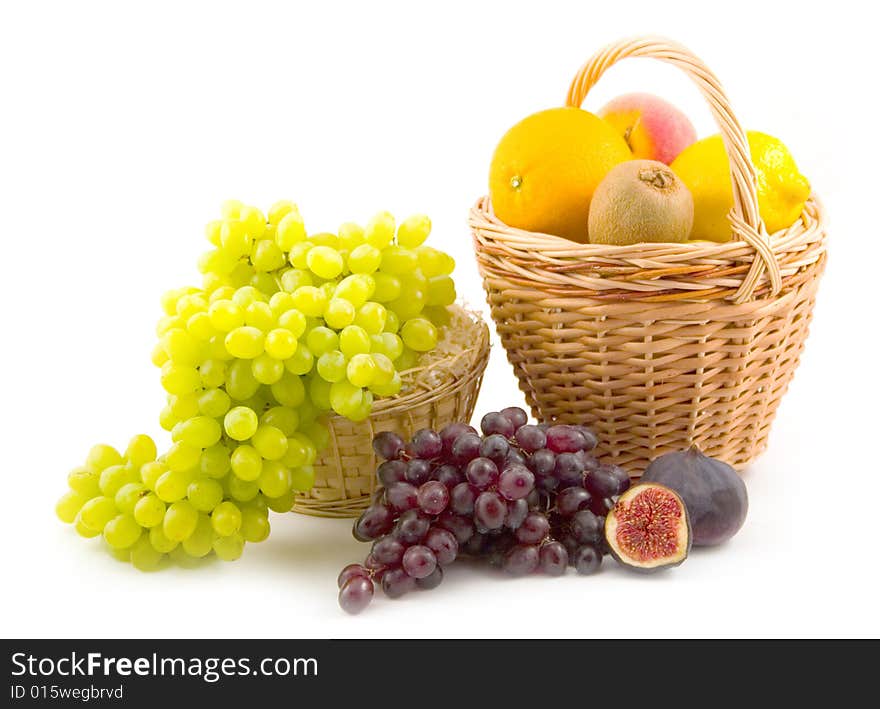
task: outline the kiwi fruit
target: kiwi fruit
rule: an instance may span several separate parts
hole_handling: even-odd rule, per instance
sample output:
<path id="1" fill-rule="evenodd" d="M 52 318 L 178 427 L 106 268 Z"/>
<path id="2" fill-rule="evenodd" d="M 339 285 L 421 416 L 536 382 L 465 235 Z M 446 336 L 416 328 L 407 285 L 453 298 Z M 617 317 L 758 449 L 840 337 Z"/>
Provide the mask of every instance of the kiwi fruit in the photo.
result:
<path id="1" fill-rule="evenodd" d="M 588 229 L 590 243 L 617 245 L 627 245 L 646 242 L 683 242 L 687 240 L 692 228 L 694 215 L 693 199 L 686 186 L 666 164 L 651 160 L 633 160 L 620 163 L 611 169 L 595 190 L 589 210 Z"/>

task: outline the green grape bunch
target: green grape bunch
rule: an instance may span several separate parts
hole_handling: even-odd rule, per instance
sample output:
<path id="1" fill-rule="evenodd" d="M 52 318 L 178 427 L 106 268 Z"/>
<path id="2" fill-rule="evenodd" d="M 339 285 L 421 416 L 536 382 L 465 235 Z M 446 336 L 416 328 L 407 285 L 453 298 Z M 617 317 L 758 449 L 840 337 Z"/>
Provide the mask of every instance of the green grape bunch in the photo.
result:
<path id="1" fill-rule="evenodd" d="M 68 474 L 69 489 L 55 507 L 59 517 L 84 537 L 102 536 L 113 553 L 145 571 L 158 567 L 167 554 L 184 560 L 214 555 L 227 561 L 239 558 L 247 542 L 261 542 L 270 535 L 269 511 L 289 512 L 296 494 L 309 490 L 315 483 L 314 460 L 330 439 L 324 417 L 335 414 L 360 422 L 369 416 L 375 398 L 398 395 L 404 383 L 400 373 L 417 366 L 420 356 L 436 347 L 456 294 L 452 274 L 455 264 L 450 255 L 424 244 L 431 231 L 431 220 L 418 214 L 398 224 L 389 212 L 378 213 L 363 226 L 346 222 L 337 231 L 308 234 L 298 208 L 289 201 L 276 202 L 265 216 L 259 209 L 230 200 L 222 206 L 221 219 L 208 223 L 205 234 L 213 247 L 199 259 L 202 288 L 187 287 L 167 292 L 161 302 L 164 313 L 157 326 L 158 342 L 151 355 L 167 398 L 158 421 L 171 435 L 171 445 L 162 456 L 148 435 L 136 435 L 123 453 L 103 443 L 92 448 L 84 464 Z"/>

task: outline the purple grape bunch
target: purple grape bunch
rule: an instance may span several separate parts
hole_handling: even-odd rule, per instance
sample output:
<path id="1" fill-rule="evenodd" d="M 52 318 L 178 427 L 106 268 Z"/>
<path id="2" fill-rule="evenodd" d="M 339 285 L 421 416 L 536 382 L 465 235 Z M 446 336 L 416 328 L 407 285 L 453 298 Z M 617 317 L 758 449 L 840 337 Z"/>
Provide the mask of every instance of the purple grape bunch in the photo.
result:
<path id="1" fill-rule="evenodd" d="M 452 423 L 439 432 L 422 428 L 407 442 L 393 432 L 380 432 L 373 441 L 374 450 L 383 460 L 376 471 L 380 484 L 370 505 L 353 525 L 354 538 L 373 545 L 363 564 L 346 565 L 338 577 L 340 607 L 352 614 L 362 611 L 372 599 L 377 584 L 389 598 L 397 598 L 415 589 L 433 589 L 442 582 L 444 569 L 461 556 L 483 559 L 516 577 L 538 571 L 556 577 L 572 565 L 581 575 L 597 572 L 607 551 L 604 542 L 604 518 L 617 497 L 631 485 L 627 473 L 617 466 L 602 464 L 593 454 L 598 438 L 586 426 L 559 424 L 529 424 L 526 412 L 516 406 L 485 414 L 480 423 L 482 435 L 466 423 Z"/>

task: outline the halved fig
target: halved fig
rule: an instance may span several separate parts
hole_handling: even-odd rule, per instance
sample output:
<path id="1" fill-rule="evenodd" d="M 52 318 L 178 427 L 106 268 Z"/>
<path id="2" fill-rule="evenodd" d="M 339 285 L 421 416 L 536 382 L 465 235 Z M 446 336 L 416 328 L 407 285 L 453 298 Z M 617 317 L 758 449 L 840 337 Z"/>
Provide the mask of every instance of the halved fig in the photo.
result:
<path id="1" fill-rule="evenodd" d="M 641 483 L 623 493 L 608 513 L 605 523 L 605 538 L 611 553 L 618 562 L 630 569 L 641 572 L 653 572 L 663 568 L 678 566 L 687 558 L 691 545 L 691 531 L 687 508 L 679 495 L 671 489 L 657 483 Z"/>

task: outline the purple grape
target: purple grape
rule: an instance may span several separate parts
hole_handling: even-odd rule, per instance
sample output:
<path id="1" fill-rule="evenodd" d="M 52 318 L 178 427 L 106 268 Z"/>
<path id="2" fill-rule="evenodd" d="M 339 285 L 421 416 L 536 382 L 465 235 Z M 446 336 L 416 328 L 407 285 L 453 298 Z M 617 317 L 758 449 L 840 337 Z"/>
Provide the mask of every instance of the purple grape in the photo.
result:
<path id="1" fill-rule="evenodd" d="M 414 434 L 410 442 L 406 447 L 407 453 L 412 457 L 427 459 L 437 458 L 443 450 L 443 443 L 441 437 L 436 431 L 426 428 L 418 431 Z"/>
<path id="2" fill-rule="evenodd" d="M 426 546 L 422 545 L 415 545 L 408 548 L 405 552 L 403 556 L 402 566 L 408 575 L 415 579 L 424 578 L 431 574 L 437 566 L 437 559 L 432 550 Z"/>
<path id="3" fill-rule="evenodd" d="M 554 492 L 559 486 L 559 482 L 554 476 L 550 476 L 546 477 L 536 477 L 536 487 L 542 491 L 546 496 Z"/>
<path id="4" fill-rule="evenodd" d="M 466 482 L 461 482 L 452 489 L 450 496 L 450 507 L 456 514 L 463 515 L 473 515 L 474 503 L 479 493 L 477 488 Z"/>
<path id="5" fill-rule="evenodd" d="M 570 517 L 580 510 L 588 508 L 591 500 L 591 495 L 587 490 L 581 487 L 570 487 L 561 491 L 556 498 L 556 508 L 561 516 Z"/>
<path id="6" fill-rule="evenodd" d="M 428 481 L 421 485 L 418 490 L 418 505 L 425 514 L 432 515 L 439 515 L 447 506 L 449 502 L 449 492 L 443 484 L 437 481 Z"/>
<path id="7" fill-rule="evenodd" d="M 541 571 L 546 574 L 552 576 L 559 576 L 564 574 L 568 565 L 569 559 L 568 553 L 564 545 L 557 541 L 549 541 L 541 546 L 539 554 L 539 560 Z"/>
<path id="8" fill-rule="evenodd" d="M 519 429 L 527 423 L 528 419 L 527 413 L 521 407 L 509 407 L 502 409 L 500 413 L 508 419 L 513 425 L 515 429 Z"/>
<path id="9" fill-rule="evenodd" d="M 623 470 L 616 466 L 608 465 L 603 464 L 586 476 L 585 485 L 593 496 L 601 498 L 610 498 L 619 495 L 629 487 L 629 477 Z"/>
<path id="10" fill-rule="evenodd" d="M 432 478 L 449 488 L 453 488 L 458 484 L 463 481 L 463 476 L 456 466 L 449 464 L 445 464 L 438 467 L 432 474 Z"/>
<path id="11" fill-rule="evenodd" d="M 362 612 L 370 602 L 374 593 L 374 587 L 373 583 L 369 578 L 361 576 L 356 576 L 346 581 L 339 591 L 338 601 L 341 608 L 346 612 L 353 615 Z"/>
<path id="12" fill-rule="evenodd" d="M 419 543 L 423 538 L 427 532 L 430 526 L 430 519 L 424 516 L 416 509 L 412 509 L 403 513 L 398 520 L 394 528 L 394 537 L 407 546 Z"/>
<path id="13" fill-rule="evenodd" d="M 577 451 L 575 454 L 582 463 L 585 472 L 591 472 L 597 469 L 600 465 L 599 460 L 589 453 L 584 451 Z"/>
<path id="14" fill-rule="evenodd" d="M 618 495 L 619 495 L 628 490 L 632 485 L 632 481 L 627 471 L 619 466 L 613 465 L 609 465 L 614 474 L 618 479 Z"/>
<path id="15" fill-rule="evenodd" d="M 608 512 L 614 507 L 614 501 L 608 498 L 593 497 L 590 504 L 590 509 L 595 515 L 603 517 L 607 516 Z"/>
<path id="16" fill-rule="evenodd" d="M 487 491 L 481 493 L 476 499 L 474 507 L 474 519 L 477 524 L 481 525 L 487 529 L 498 529 L 503 525 L 507 512 L 507 507 L 504 501 L 498 493 L 491 491 Z"/>
<path id="17" fill-rule="evenodd" d="M 556 454 L 546 448 L 542 448 L 532 453 L 527 460 L 527 465 L 532 472 L 541 477 L 547 477 L 554 473 L 556 462 Z"/>
<path id="18" fill-rule="evenodd" d="M 461 466 L 465 465 L 478 456 L 482 440 L 476 433 L 463 433 L 452 443 L 451 454 L 452 461 L 456 464 Z"/>
<path id="19" fill-rule="evenodd" d="M 423 541 L 424 546 L 428 547 L 434 553 L 438 565 L 443 566 L 450 564 L 455 560 L 458 553 L 459 545 L 457 540 L 454 534 L 448 530 L 434 525 L 428 532 Z"/>
<path id="20" fill-rule="evenodd" d="M 471 484 L 480 489 L 485 489 L 492 485 L 498 480 L 499 474 L 498 468 L 489 458 L 477 457 L 470 461 L 465 468 L 465 475 L 467 479 Z"/>
<path id="21" fill-rule="evenodd" d="M 490 459 L 498 466 L 502 466 L 510 450 L 510 445 L 507 439 L 503 436 L 499 434 L 493 434 L 483 439 L 479 451 L 480 456 Z"/>
<path id="22" fill-rule="evenodd" d="M 374 573 L 377 571 L 385 568 L 385 565 L 381 564 L 370 552 L 365 559 L 363 566 L 367 569 Z"/>
<path id="23" fill-rule="evenodd" d="M 404 461 L 398 460 L 388 460 L 380 464 L 377 469 L 377 476 L 382 485 L 387 487 L 394 483 L 405 480 L 405 476 L 407 465 Z"/>
<path id="24" fill-rule="evenodd" d="M 545 422 L 540 422 L 536 424 L 538 428 L 539 428 L 546 433 L 552 424 Z"/>
<path id="25" fill-rule="evenodd" d="M 353 536 L 360 541 L 368 541 L 376 539 L 389 532 L 393 525 L 394 521 L 394 516 L 392 511 L 387 505 L 379 504 L 368 507 L 361 515 L 353 526 Z"/>
<path id="26" fill-rule="evenodd" d="M 420 579 L 416 579 L 415 583 L 418 588 L 422 590 L 430 590 L 439 586 L 443 579 L 443 569 L 438 565 L 433 572 L 428 576 Z"/>
<path id="27" fill-rule="evenodd" d="M 537 544 L 545 539 L 550 531 L 550 524 L 547 518 L 544 514 L 537 512 L 533 512 L 528 514 L 523 522 L 516 531 L 516 539 L 523 544 Z"/>
<path id="28" fill-rule="evenodd" d="M 470 433 L 476 435 L 477 431 L 470 425 L 463 423 L 453 423 L 446 426 L 440 433 L 443 449 L 447 456 L 451 455 L 453 443 L 460 436 L 465 433 Z"/>
<path id="29" fill-rule="evenodd" d="M 603 527 L 600 525 L 598 517 L 590 510 L 580 510 L 571 517 L 570 526 L 571 535 L 581 544 L 593 544 L 597 543 L 602 539 L 603 533 Z"/>
<path id="30" fill-rule="evenodd" d="M 508 503 L 508 511 L 504 522 L 504 526 L 512 530 L 518 529 L 529 513 L 529 505 L 526 499 L 520 499 Z"/>
<path id="31" fill-rule="evenodd" d="M 400 567 L 396 567 L 388 570 L 384 575 L 381 583 L 383 591 L 388 598 L 398 598 L 411 591 L 416 588 L 415 579 L 408 575 L 406 571 Z"/>
<path id="32" fill-rule="evenodd" d="M 508 500 L 516 500 L 524 498 L 534 489 L 535 479 L 534 474 L 522 465 L 513 465 L 508 467 L 503 471 L 498 480 L 498 491 Z"/>
<path id="33" fill-rule="evenodd" d="M 547 429 L 546 435 L 547 439 L 547 448 L 557 453 L 572 453 L 585 449 L 587 445 L 586 437 L 573 426 L 565 425 L 554 425 Z"/>
<path id="34" fill-rule="evenodd" d="M 563 488 L 575 486 L 583 487 L 583 464 L 576 454 L 572 453 L 562 453 L 556 456 L 556 463 L 553 475 L 559 483 L 559 487 Z"/>
<path id="35" fill-rule="evenodd" d="M 374 438 L 372 444 L 374 450 L 377 455 L 386 460 L 393 460 L 399 458 L 405 449 L 405 443 L 401 437 L 393 432 L 385 431 L 377 434 Z"/>
<path id="36" fill-rule="evenodd" d="M 586 426 L 580 425 L 576 425 L 574 429 L 578 430 L 584 437 L 587 444 L 581 450 L 588 451 L 592 450 L 598 445 L 598 438 L 593 430 Z"/>
<path id="37" fill-rule="evenodd" d="M 532 453 L 545 448 L 547 441 L 546 434 L 538 427 L 534 425 L 524 425 L 516 431 L 516 441 L 523 450 L 527 452 Z"/>
<path id="38" fill-rule="evenodd" d="M 429 480 L 431 476 L 431 465 L 429 461 L 419 458 L 413 458 L 407 463 L 405 476 L 407 481 L 413 485 L 418 486 Z"/>
<path id="39" fill-rule="evenodd" d="M 373 544 L 371 550 L 371 555 L 376 562 L 383 565 L 399 565 L 406 547 L 400 541 L 392 536 L 388 535 L 376 540 Z"/>
<path id="40" fill-rule="evenodd" d="M 386 490 L 386 502 L 392 509 L 399 512 L 418 507 L 417 488 L 408 482 L 397 482 L 389 486 Z"/>
<path id="41" fill-rule="evenodd" d="M 451 532 L 460 546 L 466 544 L 474 535 L 474 526 L 472 521 L 465 516 L 450 514 L 445 514 L 435 524 Z"/>
<path id="42" fill-rule="evenodd" d="M 483 556 L 487 542 L 487 538 L 485 534 L 479 533 L 475 533 L 464 543 L 464 547 L 460 547 L 465 554 L 472 556 Z"/>
<path id="43" fill-rule="evenodd" d="M 566 550 L 571 564 L 576 552 L 581 545 L 572 535 L 568 534 L 559 539 Z"/>
<path id="44" fill-rule="evenodd" d="M 339 589 L 350 579 L 354 577 L 369 577 L 369 571 L 363 566 L 359 564 L 350 564 L 343 568 L 339 575 L 337 581 Z"/>
<path id="45" fill-rule="evenodd" d="M 602 562 L 602 554 L 595 546 L 589 545 L 583 545 L 578 548 L 573 557 L 573 563 L 578 573 L 584 575 L 592 574 L 599 570 Z"/>
<path id="46" fill-rule="evenodd" d="M 489 536 L 484 548 L 483 554 L 486 556 L 490 565 L 497 568 L 503 568 L 507 554 L 516 544 L 515 537 L 509 534 L 494 535 L 496 536 Z"/>
<path id="47" fill-rule="evenodd" d="M 483 416 L 480 425 L 482 431 L 485 436 L 495 434 L 499 434 L 507 438 L 511 438 L 515 432 L 515 427 L 511 420 L 499 412 L 490 412 Z"/>
<path id="48" fill-rule="evenodd" d="M 519 544 L 514 546 L 506 553 L 503 564 L 504 570 L 511 575 L 518 576 L 526 575 L 535 572 L 539 565 L 539 550 L 537 546 L 524 544 Z"/>

